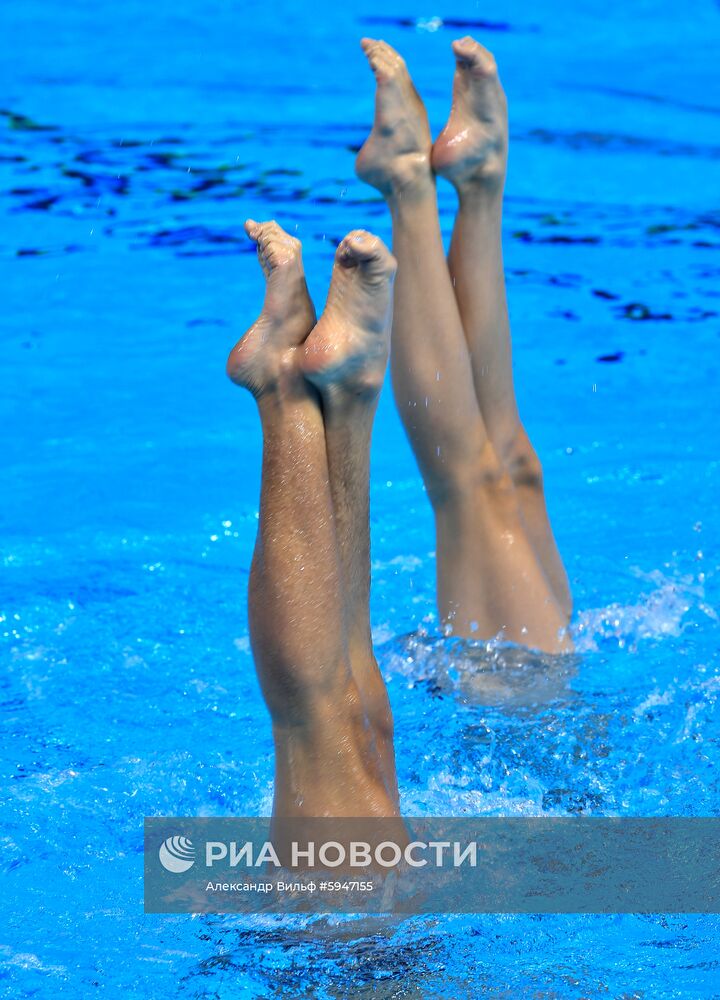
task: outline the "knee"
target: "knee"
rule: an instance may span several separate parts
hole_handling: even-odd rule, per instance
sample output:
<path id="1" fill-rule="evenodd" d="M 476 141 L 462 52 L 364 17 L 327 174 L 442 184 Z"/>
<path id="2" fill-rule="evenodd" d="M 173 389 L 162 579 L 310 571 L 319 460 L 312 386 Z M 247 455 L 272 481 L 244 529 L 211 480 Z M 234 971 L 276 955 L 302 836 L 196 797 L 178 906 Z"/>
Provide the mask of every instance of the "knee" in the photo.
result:
<path id="1" fill-rule="evenodd" d="M 525 430 L 521 428 L 503 451 L 503 461 L 515 487 L 521 487 L 542 493 L 543 485 L 543 473 L 542 466 Z"/>
<path id="2" fill-rule="evenodd" d="M 384 691 L 383 694 L 369 700 L 367 707 L 367 717 L 377 738 L 383 743 L 392 744 L 394 737 L 394 720 L 387 695 Z"/>
<path id="3" fill-rule="evenodd" d="M 436 509 L 475 501 L 480 496 L 510 494 L 513 489 L 513 483 L 507 467 L 500 459 L 495 449 L 487 440 L 477 451 L 474 457 L 470 457 L 447 472 L 442 481 L 434 483 L 428 482 L 427 487 L 431 502 Z"/>

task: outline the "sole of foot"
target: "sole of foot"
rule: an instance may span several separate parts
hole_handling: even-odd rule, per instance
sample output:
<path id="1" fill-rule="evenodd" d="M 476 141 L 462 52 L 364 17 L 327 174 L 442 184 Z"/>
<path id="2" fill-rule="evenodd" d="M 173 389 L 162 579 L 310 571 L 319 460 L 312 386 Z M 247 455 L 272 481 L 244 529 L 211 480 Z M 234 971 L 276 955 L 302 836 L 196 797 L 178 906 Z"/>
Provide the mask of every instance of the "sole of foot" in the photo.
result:
<path id="1" fill-rule="evenodd" d="M 474 183 L 493 188 L 501 188 L 504 180 L 508 147 L 507 101 L 499 79 L 495 59 L 489 51 L 471 37 L 467 36 L 452 43 L 456 64 L 451 111 L 448 121 L 435 142 L 432 152 L 432 167 L 436 173 L 447 178 L 457 187 Z"/>
<path id="2" fill-rule="evenodd" d="M 404 191 L 416 181 L 431 180 L 430 160 L 432 143 L 427 113 L 410 77 L 404 59 L 385 41 L 363 38 L 360 43 L 376 79 L 375 119 L 369 136 L 356 158 L 356 174 L 364 181 L 379 190 L 386 196 Z"/>
<path id="3" fill-rule="evenodd" d="M 287 233 L 274 221 L 259 223 L 249 219 L 244 226 L 250 239 L 256 243 L 259 262 L 266 280 L 265 298 L 260 316 L 238 342 L 230 353 L 226 368 L 228 376 L 234 383 L 246 387 L 256 396 L 278 387 L 285 376 L 297 367 L 295 353 L 315 324 L 315 312 L 307 287 L 302 261 L 301 242 Z"/>
<path id="4" fill-rule="evenodd" d="M 396 266 L 395 259 L 379 238 L 365 231 L 357 230 L 347 235 L 338 245 L 326 307 L 317 324 L 303 344 L 301 366 L 306 378 L 319 389 L 324 398 L 345 399 L 375 397 L 381 389 L 388 360 L 392 306 L 392 289 Z"/>

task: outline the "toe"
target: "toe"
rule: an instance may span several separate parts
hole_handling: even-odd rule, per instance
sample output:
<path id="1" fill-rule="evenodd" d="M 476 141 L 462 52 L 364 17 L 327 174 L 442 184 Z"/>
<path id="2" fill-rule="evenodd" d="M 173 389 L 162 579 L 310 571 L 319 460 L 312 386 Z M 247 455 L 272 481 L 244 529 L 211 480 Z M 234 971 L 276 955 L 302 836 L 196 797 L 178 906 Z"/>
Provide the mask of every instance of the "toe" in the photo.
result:
<path id="1" fill-rule="evenodd" d="M 274 220 L 262 223 L 258 223 L 253 220 L 248 219 L 245 225 L 246 231 L 251 239 L 257 243 L 258 256 L 262 267 L 266 273 L 301 259 L 301 244 L 299 240 L 291 236 Z"/>
<path id="2" fill-rule="evenodd" d="M 383 40 L 379 40 L 377 43 L 379 49 L 383 54 L 396 59 L 402 61 L 402 58 L 397 50 L 394 49 L 390 44 Z"/>
<path id="3" fill-rule="evenodd" d="M 352 265 L 370 259 L 376 255 L 377 244 L 381 243 L 379 239 L 368 232 L 363 230 L 354 230 L 346 235 L 337 247 L 336 256 L 340 262 Z"/>
<path id="4" fill-rule="evenodd" d="M 396 272 L 396 261 L 385 245 L 378 237 L 364 230 L 355 230 L 348 234 L 341 242 L 337 250 L 336 257 L 339 264 L 344 267 L 360 267 L 366 269 L 374 275 L 390 277 Z"/>
<path id="5" fill-rule="evenodd" d="M 365 55 L 371 63 L 376 60 L 381 51 L 380 46 L 381 43 L 378 40 L 369 38 L 363 38 L 361 41 L 361 47 Z"/>
<path id="6" fill-rule="evenodd" d="M 376 58 L 382 61 L 388 71 L 397 73 L 406 69 L 406 63 L 402 56 L 393 48 L 387 43 L 383 41 L 379 41 L 375 52 Z"/>
<path id="7" fill-rule="evenodd" d="M 384 82 L 397 76 L 407 68 L 405 62 L 400 54 L 387 43 L 382 40 L 365 38 L 361 40 L 361 44 L 372 70 L 380 82 Z"/>
<path id="8" fill-rule="evenodd" d="M 258 236 L 259 242 L 263 243 L 274 237 L 276 237 L 285 233 L 274 219 L 260 224 L 258 228 L 259 230 Z"/>
<path id="9" fill-rule="evenodd" d="M 452 44 L 453 51 L 460 66 L 473 69 L 484 74 L 489 74 L 495 71 L 496 63 L 493 54 L 471 36 L 466 36 L 461 39 L 455 40 Z"/>
<path id="10" fill-rule="evenodd" d="M 380 42 L 375 42 L 364 51 L 370 66 L 374 74 L 381 79 L 385 79 L 388 75 L 392 65 Z"/>
<path id="11" fill-rule="evenodd" d="M 267 243 L 263 248 L 263 253 L 265 258 L 273 270 L 286 267 L 299 261 L 299 248 L 296 241 L 289 237 L 285 238 L 269 239 Z"/>

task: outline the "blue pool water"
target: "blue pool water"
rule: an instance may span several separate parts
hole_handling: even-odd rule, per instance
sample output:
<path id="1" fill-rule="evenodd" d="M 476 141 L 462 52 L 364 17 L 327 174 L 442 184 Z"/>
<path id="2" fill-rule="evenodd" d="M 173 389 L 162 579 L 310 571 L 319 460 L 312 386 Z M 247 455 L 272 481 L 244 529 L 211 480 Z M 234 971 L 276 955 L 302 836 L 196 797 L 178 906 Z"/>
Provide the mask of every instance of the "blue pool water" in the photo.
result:
<path id="1" fill-rule="evenodd" d="M 335 242 L 357 225 L 390 237 L 385 207 L 353 177 L 353 155 L 372 119 L 372 87 L 356 39 L 366 33 L 384 36 L 405 53 L 437 130 L 447 113 L 452 66 L 447 42 L 470 28 L 496 52 L 511 103 L 512 145 L 505 229 L 518 390 L 524 417 L 544 461 L 552 520 L 575 587 L 578 657 L 568 663 L 460 649 L 434 638 L 434 557 L 431 512 L 386 390 L 373 446 L 373 625 L 396 719 L 399 778 L 405 813 L 446 815 L 717 815 L 720 676 L 718 651 L 718 335 L 720 331 L 720 99 L 716 84 L 720 7 L 705 0 L 681 7 L 662 0 L 435 5 L 344 3 L 316 13 L 309 4 L 184 0 L 151 4 L 29 1 L 2 7 L 0 77 L 0 265 L 2 269 L 2 573 L 0 591 L 3 912 L 0 991 L 11 998 L 432 997 L 719 997 L 718 916 L 444 916 L 407 919 L 171 917 L 142 914 L 142 816 L 267 814 L 271 799 L 271 735 L 250 659 L 244 601 L 257 515 L 260 437 L 252 402 L 223 379 L 225 353 L 258 311 L 262 282 L 241 221 L 274 217 L 302 237 L 312 293 L 321 306 Z M 450 227 L 454 201 L 443 188 L 443 223 Z"/>

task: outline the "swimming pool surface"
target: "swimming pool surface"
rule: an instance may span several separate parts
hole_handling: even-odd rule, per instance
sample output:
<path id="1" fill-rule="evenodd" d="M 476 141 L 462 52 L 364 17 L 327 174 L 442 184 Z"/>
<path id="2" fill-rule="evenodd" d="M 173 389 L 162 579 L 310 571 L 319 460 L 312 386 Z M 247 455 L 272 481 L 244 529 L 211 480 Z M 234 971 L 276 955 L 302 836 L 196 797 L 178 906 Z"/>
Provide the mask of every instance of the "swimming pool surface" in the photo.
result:
<path id="1" fill-rule="evenodd" d="M 353 152 L 366 136 L 373 108 L 373 84 L 356 40 L 364 34 L 384 37 L 404 53 L 438 130 L 447 115 L 452 66 L 448 42 L 469 30 L 496 52 L 511 106 L 511 153 L 504 236 L 520 406 L 544 463 L 553 524 L 574 585 L 578 657 L 568 662 L 461 650 L 434 637 L 434 545 L 430 509 L 386 387 L 373 443 L 373 626 L 395 714 L 402 809 L 414 815 L 715 815 L 719 814 L 720 660 L 718 653 L 718 338 L 720 331 L 720 98 L 717 87 L 718 5 L 702 0 L 679 7 L 667 1 L 411 6 L 404 0 L 331 5 L 182 0 L 150 4 L 31 0 L 0 11 L 5 52 L 0 65 L 0 265 L 2 269 L 2 574 L 0 578 L 3 929 L 0 933 L 0 993 L 11 998 L 377 998 L 720 997 L 718 916 L 445 916 L 404 919 L 148 916 L 142 914 L 142 820 L 145 815 L 266 815 L 271 803 L 272 743 L 249 652 L 244 594 L 257 519 L 260 435 L 252 400 L 224 379 L 225 354 L 258 311 L 263 285 L 242 220 L 275 217 L 303 240 L 311 290 L 321 308 L 335 244 L 350 228 L 366 227 L 390 239 L 385 206 L 353 177 Z M 451 225 L 453 198 L 442 188 L 443 227 Z M 402 639 L 421 625 L 426 637 Z"/>

